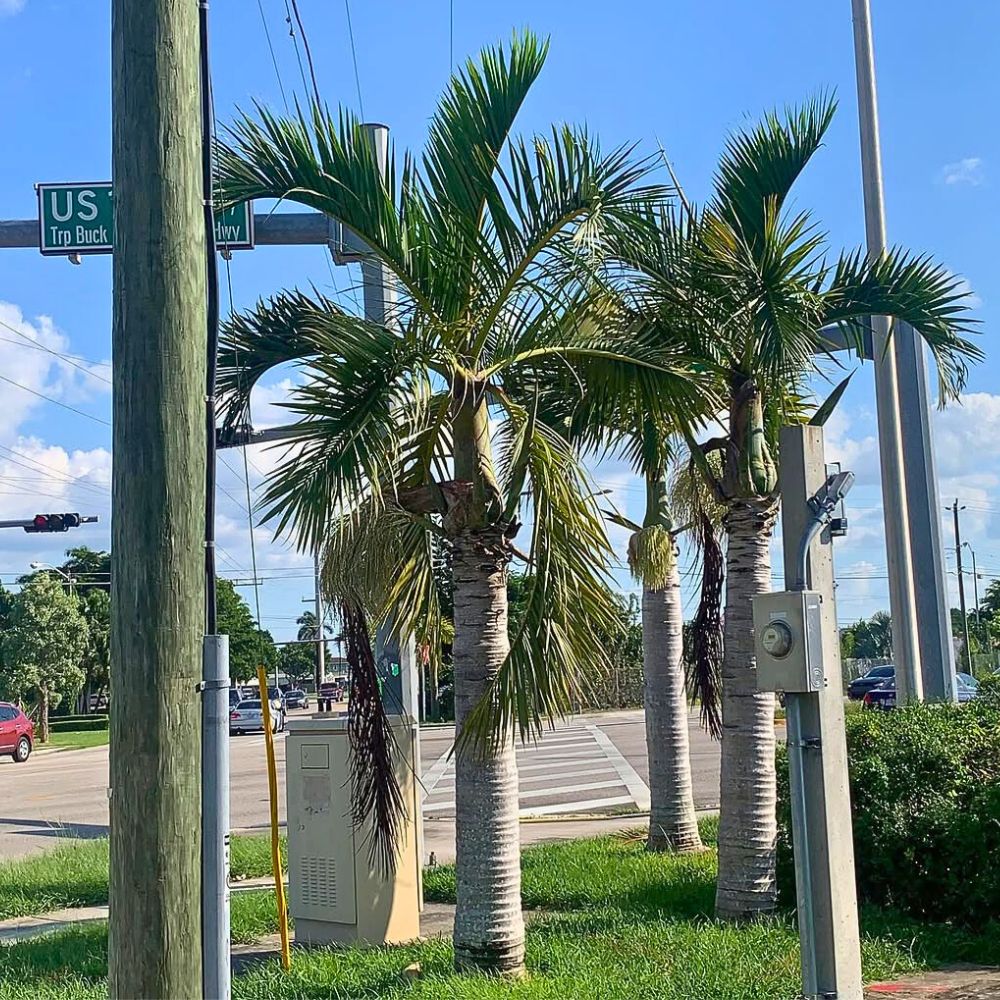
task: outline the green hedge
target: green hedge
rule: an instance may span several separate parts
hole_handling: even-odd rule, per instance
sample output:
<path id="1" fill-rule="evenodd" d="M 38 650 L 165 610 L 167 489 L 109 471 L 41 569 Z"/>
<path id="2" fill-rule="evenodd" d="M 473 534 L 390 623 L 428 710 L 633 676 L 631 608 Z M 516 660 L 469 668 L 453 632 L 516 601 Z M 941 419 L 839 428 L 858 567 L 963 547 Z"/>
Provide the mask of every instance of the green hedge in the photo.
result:
<path id="1" fill-rule="evenodd" d="M 862 901 L 895 907 L 918 917 L 976 925 L 1000 917 L 1000 742 L 1000 699 L 992 696 L 962 707 L 918 705 L 891 712 L 866 711 L 846 719 L 858 890 Z M 778 879 L 783 898 L 794 900 L 794 876 L 791 853 L 787 758 L 783 747 L 779 759 L 779 824 Z"/>
<path id="2" fill-rule="evenodd" d="M 107 716 L 102 717 L 80 717 L 75 719 L 55 718 L 50 718 L 50 731 L 55 732 L 82 732 L 103 731 L 109 729 L 109 721 Z"/>

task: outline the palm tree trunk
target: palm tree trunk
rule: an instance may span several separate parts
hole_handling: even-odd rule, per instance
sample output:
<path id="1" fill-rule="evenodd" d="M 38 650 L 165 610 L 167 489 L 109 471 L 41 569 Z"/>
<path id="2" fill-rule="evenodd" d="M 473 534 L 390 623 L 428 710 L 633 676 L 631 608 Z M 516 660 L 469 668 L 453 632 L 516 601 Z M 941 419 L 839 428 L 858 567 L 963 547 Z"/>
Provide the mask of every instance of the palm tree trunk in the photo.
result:
<path id="1" fill-rule="evenodd" d="M 774 501 L 740 501 L 729 508 L 725 521 L 728 541 L 722 689 L 723 738 L 720 794 L 719 873 L 715 911 L 720 918 L 741 920 L 772 911 L 775 904 L 776 791 L 775 768 L 774 694 L 757 690 L 753 640 L 751 596 L 771 590 L 770 543 L 777 511 Z"/>
<path id="2" fill-rule="evenodd" d="M 456 870 L 457 904 L 454 933 L 456 967 L 517 976 L 524 969 L 524 929 L 521 901 L 518 780 L 513 730 L 493 733 L 487 746 L 461 739 L 467 719 L 498 674 L 509 653 L 507 579 L 510 546 L 504 532 L 498 487 L 493 473 L 487 408 L 482 387 L 466 382 L 456 385 L 453 436 L 456 478 L 472 487 L 464 503 L 445 520 L 452 533 L 455 637 L 453 647 L 457 748 L 456 761 Z"/>
<path id="3" fill-rule="evenodd" d="M 703 847 L 698 830 L 693 798 L 688 733 L 688 713 L 682 657 L 683 649 L 683 625 L 679 574 L 675 563 L 665 587 L 656 590 L 644 586 L 642 600 L 642 621 L 645 717 L 651 800 L 650 820 L 647 847 L 653 851 L 698 851 Z"/>
<path id="4" fill-rule="evenodd" d="M 517 771 L 513 733 L 499 734 L 491 747 L 482 749 L 459 743 L 456 764 L 456 863 L 457 905 L 454 932 L 456 966 L 515 975 L 524 968 L 524 933 L 520 891 L 521 886 Z M 456 725 L 459 736 L 468 716 L 498 672 L 508 653 L 505 543 L 502 537 L 467 535 L 456 541 L 453 558 L 455 619 L 454 665 Z"/>

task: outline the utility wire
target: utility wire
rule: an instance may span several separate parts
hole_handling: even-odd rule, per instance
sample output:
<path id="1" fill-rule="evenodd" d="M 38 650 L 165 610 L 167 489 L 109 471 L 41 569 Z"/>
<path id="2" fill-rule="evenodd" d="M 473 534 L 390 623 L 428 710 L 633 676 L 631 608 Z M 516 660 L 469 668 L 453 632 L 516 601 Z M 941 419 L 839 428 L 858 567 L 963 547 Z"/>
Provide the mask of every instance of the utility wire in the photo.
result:
<path id="1" fill-rule="evenodd" d="M 357 54 L 350 7 L 350 0 L 344 0 L 349 37 L 351 48 L 354 72 L 359 106 L 362 120 L 364 120 L 365 116 L 361 85 L 358 64 Z"/>
<path id="2" fill-rule="evenodd" d="M 111 423 L 108 421 L 64 403 L 54 398 L 43 393 L 39 392 L 1 374 L 0 379 L 11 385 L 28 392 L 46 401 L 105 426 L 111 427 Z"/>
<path id="3" fill-rule="evenodd" d="M 297 0 L 291 0 L 291 5 L 294 16 L 298 25 L 303 44 L 313 88 L 314 95 L 317 106 L 321 105 L 319 90 L 310 48 L 302 19 L 298 7 Z"/>
<path id="4" fill-rule="evenodd" d="M 257 4 L 268 48 L 278 84 L 283 104 L 286 112 L 288 112 L 288 104 L 275 52 L 274 50 L 263 7 L 262 0 L 257 0 Z"/>
<path id="5" fill-rule="evenodd" d="M 292 39 L 303 87 L 307 92 L 309 89 L 296 36 L 292 13 L 289 4 L 289 0 L 285 0 L 286 16 L 286 22 L 289 27 L 289 33 Z"/>
<path id="6" fill-rule="evenodd" d="M 6 446 L 0 445 L 0 452 L 7 452 L 34 464 L 37 468 L 33 468 L 15 458 L 4 458 L 3 460 L 22 467 L 36 474 L 40 471 L 48 474 L 58 476 L 68 483 L 77 483 L 94 491 L 105 500 L 109 491 L 108 487 L 97 484 L 83 478 L 64 472 L 53 467 L 37 461 L 31 457 Z"/>
<path id="7" fill-rule="evenodd" d="M 0 325 L 10 331 L 27 343 L 23 346 L 29 346 L 34 349 L 45 352 L 67 362 L 69 364 L 88 375 L 110 384 L 110 380 L 93 372 L 79 364 L 75 363 L 75 359 L 84 361 L 95 366 L 111 368 L 107 362 L 98 362 L 57 351 L 46 346 L 1 319 Z M 9 343 L 19 343 L 5 338 L 0 338 Z"/>

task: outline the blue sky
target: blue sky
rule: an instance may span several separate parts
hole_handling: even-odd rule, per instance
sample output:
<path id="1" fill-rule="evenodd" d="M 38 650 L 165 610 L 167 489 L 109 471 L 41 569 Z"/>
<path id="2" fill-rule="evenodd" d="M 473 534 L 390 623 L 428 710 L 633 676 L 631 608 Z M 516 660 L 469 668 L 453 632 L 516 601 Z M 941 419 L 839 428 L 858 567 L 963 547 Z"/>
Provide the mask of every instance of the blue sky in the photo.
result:
<path id="1" fill-rule="evenodd" d="M 863 242 L 850 3 L 639 0 L 616 6 L 582 0 L 511 0 L 493 5 L 454 0 L 454 57 L 461 58 L 525 25 L 551 37 L 551 55 L 519 123 L 526 132 L 563 120 L 586 124 L 609 146 L 637 140 L 645 152 L 662 143 L 691 196 L 705 197 L 725 134 L 762 110 L 832 89 L 842 104 L 827 143 L 796 190 L 796 204 L 813 209 L 837 248 Z M 995 249 L 1000 149 L 990 113 L 1000 95 L 994 48 L 1000 29 L 1000 5 L 960 0 L 946 8 L 929 0 L 873 0 L 889 241 L 930 252 L 965 279 L 990 354 L 1000 288 Z M 80 267 L 27 250 L 0 250 L 0 374 L 88 415 L 65 409 L 0 380 L 0 519 L 51 508 L 100 513 L 102 525 L 59 538 L 0 532 L 0 578 L 8 582 L 34 559 L 55 561 L 66 544 L 108 545 L 110 442 L 110 258 L 90 256 Z M 35 214 L 34 182 L 107 179 L 110 174 L 110 5 L 92 0 L 0 0 L 0 218 L 27 218 Z M 451 63 L 448 0 L 353 0 L 351 8 L 364 116 L 389 124 L 398 146 L 418 147 Z M 972 374 L 965 404 L 935 417 L 943 499 L 962 498 L 965 535 L 975 546 L 984 587 L 1000 568 L 1000 395 L 993 395 L 998 364 L 992 357 Z M 852 619 L 887 605 L 871 369 L 860 372 L 829 429 L 828 451 L 857 470 L 860 481 L 851 499 L 854 531 L 838 548 L 839 618 Z M 256 98 L 273 107 L 305 91 L 280 0 L 216 0 L 211 11 L 216 112 L 221 123 Z M 233 256 L 232 275 L 236 308 L 284 287 L 311 282 L 333 292 L 331 272 L 320 248 L 263 248 Z M 328 102 L 360 106 L 343 3 L 299 0 L 322 92 Z M 257 531 L 264 623 L 279 638 L 289 638 L 310 586 L 308 559 L 278 543 L 261 526 Z M 220 571 L 247 579 L 250 556 L 239 454 L 231 452 L 220 472 Z M 609 462 L 594 470 L 599 483 L 615 489 L 618 503 L 635 516 L 643 495 L 625 469 Z M 260 395 L 258 418 L 277 422 L 284 389 L 276 376 Z M 353 285 L 358 275 L 337 268 L 337 288 Z M 26 344 L 25 337 L 73 360 L 73 364 Z M 275 72 L 262 23 L 261 8 L 279 69 Z M 264 470 L 274 458 L 257 452 L 252 463 Z"/>

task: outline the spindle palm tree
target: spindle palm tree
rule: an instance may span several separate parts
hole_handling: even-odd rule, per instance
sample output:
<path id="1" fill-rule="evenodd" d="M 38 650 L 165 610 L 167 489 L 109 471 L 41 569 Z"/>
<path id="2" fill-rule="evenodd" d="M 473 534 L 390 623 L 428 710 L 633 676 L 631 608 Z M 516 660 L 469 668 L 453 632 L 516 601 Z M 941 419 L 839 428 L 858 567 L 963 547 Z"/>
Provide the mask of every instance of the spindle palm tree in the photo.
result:
<path id="1" fill-rule="evenodd" d="M 826 330 L 836 326 L 853 349 L 860 353 L 868 315 L 885 315 L 909 323 L 924 340 L 936 360 L 941 400 L 955 396 L 964 384 L 967 364 L 982 354 L 965 336 L 971 325 L 963 305 L 959 279 L 927 257 L 896 250 L 874 258 L 857 251 L 827 260 L 827 240 L 807 212 L 787 212 L 785 202 L 797 178 L 821 145 L 835 111 L 834 101 L 821 98 L 783 116 L 773 113 L 729 139 L 717 173 L 714 194 L 703 210 L 686 203 L 682 215 L 659 210 L 658 225 L 631 230 L 640 238 L 623 254 L 642 276 L 643 294 L 686 320 L 678 328 L 694 331 L 689 351 L 699 350 L 704 369 L 713 371 L 726 400 L 717 436 L 690 444 L 693 458 L 723 510 L 727 545 L 722 684 L 723 729 L 717 913 L 738 920 L 773 909 L 775 896 L 774 695 L 756 690 L 750 597 L 770 589 L 770 543 L 778 511 L 777 480 L 778 432 L 781 425 L 809 419 L 810 380 L 830 373 L 834 363 Z"/>
<path id="2" fill-rule="evenodd" d="M 318 106 L 288 118 L 261 109 L 237 120 L 219 154 L 226 199 L 275 198 L 294 201 L 336 217 L 364 240 L 399 300 L 384 325 L 356 317 L 318 293 L 286 292 L 231 320 L 220 370 L 230 424 L 246 420 L 251 386 L 271 366 L 295 360 L 305 376 L 286 404 L 299 420 L 294 452 L 275 472 L 266 489 L 265 515 L 309 549 L 351 556 L 351 574 L 327 572 L 327 580 L 365 602 L 372 616 L 425 635 L 436 601 L 430 538 L 440 536 L 450 546 L 454 581 L 454 664 L 457 726 L 456 781 L 457 909 L 454 934 L 457 965 L 515 974 L 523 967 L 515 733 L 535 733 L 546 717 L 569 710 L 578 667 L 593 657 L 596 635 L 615 626 L 605 574 L 609 551 L 593 490 L 567 439 L 537 419 L 538 384 L 554 366 L 593 377 L 655 379 L 660 387 L 656 411 L 685 405 L 694 385 L 685 361 L 626 327 L 612 304 L 593 292 L 589 266 L 608 235 L 631 224 L 637 204 L 661 197 L 662 190 L 639 186 L 643 172 L 625 148 L 605 155 L 584 131 L 561 126 L 527 141 L 511 136 L 514 119 L 544 63 L 546 46 L 527 33 L 503 49 L 488 49 L 453 77 L 432 120 L 423 157 L 381 168 L 358 122 L 345 111 L 336 118 Z M 520 523 L 530 518 L 528 591 L 524 620 L 509 642 L 505 581 Z"/>

